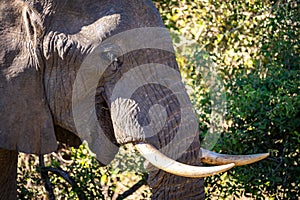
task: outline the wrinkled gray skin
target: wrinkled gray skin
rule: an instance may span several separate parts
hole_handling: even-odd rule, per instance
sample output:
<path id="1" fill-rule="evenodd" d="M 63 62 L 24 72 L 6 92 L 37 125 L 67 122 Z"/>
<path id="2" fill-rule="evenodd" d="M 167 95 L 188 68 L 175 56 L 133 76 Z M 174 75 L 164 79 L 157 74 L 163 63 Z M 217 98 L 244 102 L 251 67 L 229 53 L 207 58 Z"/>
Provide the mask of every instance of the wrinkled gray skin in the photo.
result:
<path id="1" fill-rule="evenodd" d="M 144 27 L 163 27 L 162 19 L 150 0 L 46 0 L 42 1 L 30 0 L 25 2 L 20 0 L 5 0 L 0 2 L 0 95 L 0 162 L 1 166 L 0 175 L 0 199 L 16 199 L 16 177 L 17 155 L 18 151 L 29 153 L 43 154 L 55 151 L 57 147 L 56 142 L 58 140 L 74 145 L 78 145 L 78 138 L 72 115 L 72 87 L 78 70 L 85 57 L 106 38 L 130 29 Z M 124 130 L 116 130 L 115 125 L 122 119 L 111 120 L 111 104 L 110 97 L 112 89 L 122 75 L 131 69 L 142 64 L 151 62 L 164 64 L 178 70 L 175 57 L 172 53 L 159 50 L 149 49 L 130 52 L 121 57 L 106 70 L 103 77 L 99 77 L 99 83 L 96 96 L 96 110 L 100 125 L 110 140 L 119 146 L 125 143 L 143 141 L 151 144 L 157 148 L 161 148 L 170 142 L 176 133 L 176 130 L 181 119 L 178 115 L 181 111 L 176 98 L 169 89 L 157 84 L 151 84 L 141 87 L 131 96 L 140 109 L 140 114 L 131 116 L 132 120 L 136 120 L 143 126 L 149 124 L 148 112 L 151 105 L 158 103 L 166 108 L 167 122 L 164 128 L 157 135 L 145 138 L 137 134 L 128 133 Z M 150 172 L 148 181 L 153 193 L 153 199 L 204 199 L 203 179 L 184 178 L 169 174 L 159 170 Z M 177 161 L 193 165 L 201 165 L 199 158 L 200 143 L 197 136 L 186 152 Z M 102 155 L 114 154 L 114 152 L 106 152 Z M 120 107 L 128 105 L 124 102 Z M 193 133 L 186 137 L 194 137 Z M 183 137 L 181 142 L 186 141 Z"/>

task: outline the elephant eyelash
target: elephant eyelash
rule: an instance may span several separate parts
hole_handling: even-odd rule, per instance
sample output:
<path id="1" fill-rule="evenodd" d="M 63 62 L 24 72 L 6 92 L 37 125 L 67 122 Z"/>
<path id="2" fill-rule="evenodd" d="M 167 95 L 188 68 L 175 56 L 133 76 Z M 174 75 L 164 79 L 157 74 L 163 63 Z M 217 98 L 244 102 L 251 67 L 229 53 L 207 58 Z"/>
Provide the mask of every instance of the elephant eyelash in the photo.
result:
<path id="1" fill-rule="evenodd" d="M 101 107 L 102 111 L 103 110 L 109 111 L 109 108 L 105 107 Z"/>
<path id="2" fill-rule="evenodd" d="M 115 58 L 114 59 L 111 65 L 112 65 L 114 71 L 118 70 L 122 65 L 122 61 L 118 58 L 117 57 Z"/>
<path id="3" fill-rule="evenodd" d="M 122 60 L 119 58 L 114 54 L 110 52 L 107 52 L 103 55 L 101 55 L 102 58 L 109 61 L 110 65 L 109 63 L 109 66 L 112 71 L 116 71 L 120 68 L 122 64 Z"/>

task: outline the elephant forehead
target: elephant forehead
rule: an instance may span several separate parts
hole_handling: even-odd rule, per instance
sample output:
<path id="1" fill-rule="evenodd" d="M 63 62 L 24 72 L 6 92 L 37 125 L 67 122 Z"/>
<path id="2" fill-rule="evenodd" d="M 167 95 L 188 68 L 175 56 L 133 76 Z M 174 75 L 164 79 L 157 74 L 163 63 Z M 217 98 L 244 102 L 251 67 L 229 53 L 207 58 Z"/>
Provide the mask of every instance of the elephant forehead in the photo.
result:
<path id="1" fill-rule="evenodd" d="M 70 1 L 64 1 L 56 0 L 57 7 L 50 6 L 52 11 L 50 15 L 51 19 L 51 23 L 49 28 L 52 30 L 56 30 L 60 32 L 63 32 L 69 35 L 75 34 L 80 32 L 82 28 L 90 25 L 95 23 L 100 19 L 105 19 L 106 16 L 111 16 L 115 14 L 123 13 L 121 9 L 117 9 L 117 5 L 113 4 L 108 4 L 107 0 L 102 0 L 104 1 L 99 2 L 99 0 L 87 1 L 82 0 L 75 2 L 74 0 Z M 111 22 L 108 20 L 106 26 Z M 43 12 L 47 12 L 45 8 Z"/>
<path id="2" fill-rule="evenodd" d="M 122 50 L 121 54 L 125 54 L 136 50 L 145 49 L 158 49 L 169 52 L 174 53 L 174 49 L 172 43 L 168 30 L 166 28 L 158 27 L 143 27 L 141 28 L 135 28 L 121 32 L 108 38 L 98 47 L 98 51 L 103 51 L 107 46 L 112 45 L 118 45 Z M 120 57 L 121 55 L 115 55 Z"/>

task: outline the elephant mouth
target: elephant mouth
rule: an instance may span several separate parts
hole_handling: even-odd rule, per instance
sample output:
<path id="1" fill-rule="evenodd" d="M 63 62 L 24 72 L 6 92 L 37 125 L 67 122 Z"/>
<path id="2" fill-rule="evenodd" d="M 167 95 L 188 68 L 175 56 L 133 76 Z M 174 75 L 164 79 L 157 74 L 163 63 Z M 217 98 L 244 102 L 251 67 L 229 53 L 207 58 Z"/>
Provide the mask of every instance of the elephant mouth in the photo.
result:
<path id="1" fill-rule="evenodd" d="M 96 113 L 99 124 L 104 131 L 104 133 L 106 136 L 114 145 L 119 146 L 120 146 L 116 139 L 112 121 L 110 109 L 107 102 L 101 94 L 102 93 L 97 92 L 96 97 L 96 104 L 95 106 L 97 111 Z"/>

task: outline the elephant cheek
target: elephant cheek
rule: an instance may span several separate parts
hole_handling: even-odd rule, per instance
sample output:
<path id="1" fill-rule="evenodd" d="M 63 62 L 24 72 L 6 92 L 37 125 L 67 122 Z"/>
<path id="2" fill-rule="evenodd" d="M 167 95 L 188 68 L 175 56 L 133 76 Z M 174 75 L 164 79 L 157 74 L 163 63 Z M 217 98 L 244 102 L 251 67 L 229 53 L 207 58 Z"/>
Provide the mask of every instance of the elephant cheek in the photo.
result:
<path id="1" fill-rule="evenodd" d="M 111 117 L 115 134 L 116 139 L 119 144 L 124 144 L 135 141 L 145 141 L 145 133 L 142 126 L 139 124 L 137 116 L 139 112 L 139 108 L 134 100 L 130 99 L 117 98 L 116 100 L 111 103 Z"/>

